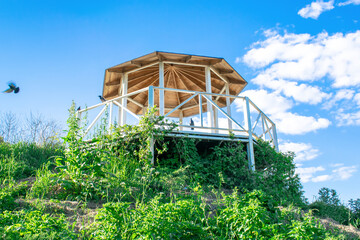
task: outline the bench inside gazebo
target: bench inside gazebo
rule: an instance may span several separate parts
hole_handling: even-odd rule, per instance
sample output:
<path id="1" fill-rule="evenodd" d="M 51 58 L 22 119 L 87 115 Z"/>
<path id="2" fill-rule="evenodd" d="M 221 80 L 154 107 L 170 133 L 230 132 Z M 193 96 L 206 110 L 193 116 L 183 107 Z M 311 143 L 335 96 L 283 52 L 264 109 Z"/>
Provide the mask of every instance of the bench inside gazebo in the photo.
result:
<path id="1" fill-rule="evenodd" d="M 275 124 L 247 97 L 238 96 L 247 84 L 242 77 L 225 59 L 220 58 L 164 52 L 154 52 L 146 55 L 106 69 L 103 87 L 103 96 L 106 101 L 79 111 L 78 114 L 98 110 L 97 114 L 86 129 L 85 134 L 89 134 L 96 123 L 108 108 L 109 128 L 113 125 L 137 124 L 140 117 L 150 108 L 155 106 L 158 110 L 158 114 L 178 123 L 178 127 L 170 135 L 174 137 L 182 136 L 207 140 L 232 141 L 241 141 L 247 144 L 249 163 L 250 169 L 255 170 L 253 147 L 254 141 L 261 139 L 268 141 L 278 150 L 277 138 Z"/>

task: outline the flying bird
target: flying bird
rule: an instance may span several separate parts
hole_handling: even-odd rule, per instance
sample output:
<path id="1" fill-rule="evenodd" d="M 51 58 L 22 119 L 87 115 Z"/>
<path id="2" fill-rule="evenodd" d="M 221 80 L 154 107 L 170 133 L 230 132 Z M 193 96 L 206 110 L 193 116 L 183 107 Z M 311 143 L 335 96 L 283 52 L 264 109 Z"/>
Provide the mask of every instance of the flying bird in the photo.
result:
<path id="1" fill-rule="evenodd" d="M 17 84 L 13 83 L 9 83 L 8 86 L 10 87 L 6 90 L 2 92 L 7 93 L 9 93 L 14 92 L 15 94 L 19 92 L 20 90 L 20 88 L 15 85 Z"/>
<path id="2" fill-rule="evenodd" d="M 102 96 L 100 95 L 98 96 L 102 102 L 108 101 Z"/>
<path id="3" fill-rule="evenodd" d="M 194 122 L 191 117 L 190 122 L 190 126 L 194 126 Z M 194 128 L 191 128 L 191 130 L 194 130 Z"/>

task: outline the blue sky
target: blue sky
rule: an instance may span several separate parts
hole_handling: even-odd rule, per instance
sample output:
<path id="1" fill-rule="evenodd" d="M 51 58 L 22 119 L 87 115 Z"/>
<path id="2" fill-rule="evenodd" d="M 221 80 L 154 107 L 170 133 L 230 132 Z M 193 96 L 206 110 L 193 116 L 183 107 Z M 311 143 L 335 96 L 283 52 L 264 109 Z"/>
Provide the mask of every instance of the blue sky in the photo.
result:
<path id="1" fill-rule="evenodd" d="M 64 125 L 67 117 L 67 110 L 73 100 L 81 106 L 99 103 L 97 96 L 101 94 L 104 72 L 106 68 L 157 50 L 220 57 L 225 58 L 249 83 L 244 92 L 277 123 L 281 149 L 296 151 L 298 171 L 302 179 L 306 195 L 311 201 L 322 186 L 336 189 L 343 200 L 360 197 L 359 149 L 360 123 L 360 0 L 324 1 L 126 1 L 15 1 L 2 0 L 0 4 L 0 83 L 5 90 L 7 81 L 14 81 L 22 88 L 19 94 L 1 94 L 0 114 L 10 111 L 24 117 L 31 112 L 39 113 Z"/>

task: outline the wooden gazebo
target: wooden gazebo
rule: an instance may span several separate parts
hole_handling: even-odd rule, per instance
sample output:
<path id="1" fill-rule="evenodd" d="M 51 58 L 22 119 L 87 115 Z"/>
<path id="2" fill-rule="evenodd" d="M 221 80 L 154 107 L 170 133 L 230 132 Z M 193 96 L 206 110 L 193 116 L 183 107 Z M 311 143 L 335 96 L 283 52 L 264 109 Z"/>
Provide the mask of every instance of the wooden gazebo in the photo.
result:
<path id="1" fill-rule="evenodd" d="M 173 135 L 185 134 L 189 137 L 224 140 L 239 140 L 247 143 L 248 147 L 249 166 L 254 170 L 253 143 L 254 139 L 262 138 L 266 140 L 270 140 L 277 150 L 277 141 L 275 124 L 248 98 L 239 96 L 247 83 L 239 73 L 223 58 L 210 57 L 187 54 L 182 54 L 157 51 L 106 69 L 103 87 L 103 96 L 107 101 L 78 112 L 80 113 L 105 105 L 101 111 L 87 129 L 86 133 L 91 129 L 104 111 L 109 105 L 110 113 L 109 130 L 114 120 L 121 125 L 128 124 L 126 117 L 129 113 L 137 119 L 149 108 L 157 106 L 159 115 L 178 121 L 179 129 Z M 243 102 L 243 119 L 237 119 L 237 114 L 231 114 L 231 105 L 233 101 Z M 190 123 L 190 125 L 183 122 L 186 117 L 198 118 L 199 124 Z M 113 105 L 118 106 L 118 119 L 113 117 Z M 222 119 L 228 124 L 219 126 L 219 118 L 218 114 L 222 114 Z"/>
<path id="2" fill-rule="evenodd" d="M 248 83 L 222 58 L 207 57 L 194 55 L 163 52 L 154 52 L 107 69 L 105 75 L 103 90 L 103 96 L 108 100 L 151 86 L 156 86 L 160 87 L 221 94 L 238 95 Z M 131 96 L 128 100 L 127 108 L 137 114 L 142 114 L 143 107 L 148 107 L 148 92 L 143 92 L 136 95 Z M 164 106 L 166 113 L 189 98 L 189 93 L 179 92 L 165 92 L 164 97 L 166 100 Z M 177 117 L 181 116 L 185 117 L 199 114 L 198 99 L 192 99 L 170 115 L 173 117 Z M 220 97 L 217 104 L 221 107 L 226 106 L 226 100 Z M 159 102 L 159 92 L 155 92 L 155 100 L 154 104 L 161 106 Z M 203 105 L 203 112 L 208 110 Z"/>

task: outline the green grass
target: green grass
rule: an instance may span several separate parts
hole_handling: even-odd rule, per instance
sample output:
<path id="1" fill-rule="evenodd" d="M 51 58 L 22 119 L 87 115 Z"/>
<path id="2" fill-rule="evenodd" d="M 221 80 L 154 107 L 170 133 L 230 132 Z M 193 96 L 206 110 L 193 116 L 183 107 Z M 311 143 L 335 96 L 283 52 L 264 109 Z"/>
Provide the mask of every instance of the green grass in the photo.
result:
<path id="1" fill-rule="evenodd" d="M 0 238 L 5 239 L 199 239 L 348 239 L 339 231 L 328 232 L 311 213 L 303 213 L 300 208 L 306 206 L 299 178 L 295 173 L 295 167 L 292 154 L 278 153 L 265 142 L 260 142 L 255 146 L 256 172 L 249 171 L 244 146 L 240 143 L 224 143 L 215 145 L 204 152 L 199 151 L 196 140 L 184 138 L 176 140 L 165 138 L 165 133 L 171 129 L 155 129 L 155 125 L 163 126 L 165 119 L 155 116 L 155 109 L 151 110 L 136 126 L 117 127 L 111 135 L 105 134 L 106 119 L 90 145 L 84 142 L 81 136 L 83 129 L 78 127 L 73 105 L 68 122 L 69 129 L 62 145 L 48 145 L 40 146 L 32 143 L 0 144 L 0 176 L 1 180 L 0 199 Z M 155 139 L 157 151 L 156 166 L 150 164 L 151 154 L 149 147 L 151 136 Z M 67 208 L 68 203 L 79 206 L 76 210 Z"/>

